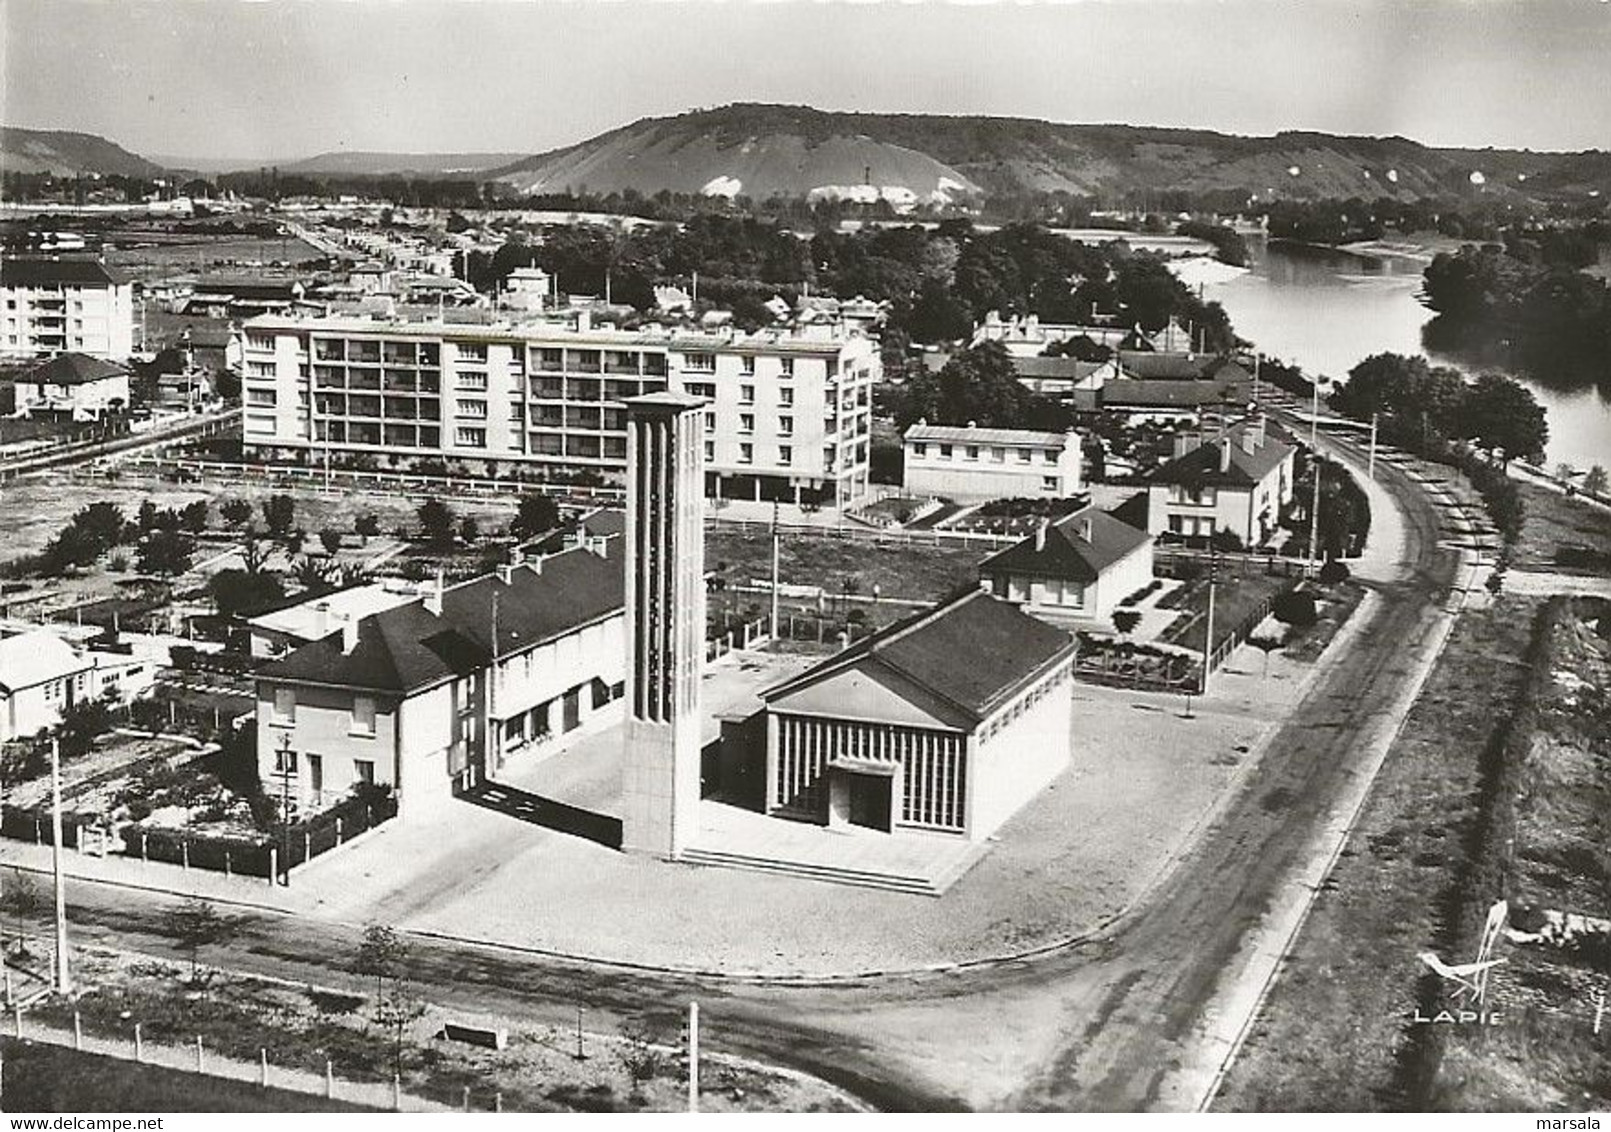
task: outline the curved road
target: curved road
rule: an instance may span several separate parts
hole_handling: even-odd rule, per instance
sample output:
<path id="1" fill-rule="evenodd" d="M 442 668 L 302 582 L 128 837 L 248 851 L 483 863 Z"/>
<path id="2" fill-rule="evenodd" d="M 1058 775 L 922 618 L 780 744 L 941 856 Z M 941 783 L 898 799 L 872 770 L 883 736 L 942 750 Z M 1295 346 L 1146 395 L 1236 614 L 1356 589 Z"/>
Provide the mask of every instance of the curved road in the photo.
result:
<path id="1" fill-rule="evenodd" d="M 644 1018 L 673 1035 L 689 998 L 701 1001 L 706 1046 L 792 1066 L 839 1084 L 876 1107 L 909 1110 L 969 1108 L 1115 1111 L 1186 1107 L 1201 1101 L 1176 1075 L 1204 1057 L 1203 1024 L 1216 995 L 1245 968 L 1268 910 L 1291 895 L 1303 865 L 1326 851 L 1322 836 L 1335 804 L 1375 769 L 1359 737 L 1391 715 L 1412 671 L 1411 653 L 1431 642 L 1458 564 L 1427 494 L 1394 467 L 1378 462 L 1378 478 L 1403 512 L 1405 547 L 1397 576 L 1377 589 L 1349 646 L 1332 658 L 1290 720 L 1271 737 L 1258 767 L 1182 862 L 1134 912 L 1097 937 L 1039 958 L 959 972 L 803 987 L 702 980 L 551 960 L 517 951 L 416 938 L 412 975 L 426 996 L 446 1007 L 495 1011 L 553 1025 L 574 1025 L 578 1005 L 590 1030 L 611 1031 L 626 1017 Z M 357 927 L 255 912 L 239 914 L 227 966 L 305 981 L 341 985 L 358 940 Z M 84 882 L 70 892 L 77 941 L 172 954 L 161 918 L 172 897 Z"/>

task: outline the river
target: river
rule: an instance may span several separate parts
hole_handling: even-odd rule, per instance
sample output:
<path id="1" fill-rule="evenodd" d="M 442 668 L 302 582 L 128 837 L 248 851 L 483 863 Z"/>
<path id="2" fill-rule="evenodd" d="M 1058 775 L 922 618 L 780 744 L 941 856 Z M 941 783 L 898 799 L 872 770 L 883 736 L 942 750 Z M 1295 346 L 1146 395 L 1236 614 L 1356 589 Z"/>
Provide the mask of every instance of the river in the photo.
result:
<path id="1" fill-rule="evenodd" d="M 1268 247 L 1261 239 L 1249 238 L 1252 270 L 1228 281 L 1204 284 L 1203 296 L 1222 303 L 1239 335 L 1255 342 L 1264 353 L 1301 366 L 1305 371 L 1340 379 L 1363 358 L 1379 352 L 1426 353 L 1420 334 L 1431 313 L 1417 301 L 1423 264 L 1406 258 L 1367 259 L 1317 250 Z M 1550 468 L 1564 462 L 1581 469 L 1598 463 L 1611 469 L 1611 403 L 1593 389 L 1569 392 L 1544 387 L 1518 373 L 1546 410 L 1550 433 L 1547 455 Z M 1456 364 L 1434 355 L 1434 362 Z"/>

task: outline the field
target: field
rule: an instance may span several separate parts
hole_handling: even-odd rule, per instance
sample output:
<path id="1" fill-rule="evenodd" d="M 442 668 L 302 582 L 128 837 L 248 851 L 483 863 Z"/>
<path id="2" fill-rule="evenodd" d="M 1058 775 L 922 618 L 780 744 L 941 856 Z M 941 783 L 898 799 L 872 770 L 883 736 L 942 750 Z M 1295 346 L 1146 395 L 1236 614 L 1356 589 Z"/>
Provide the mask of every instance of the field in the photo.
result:
<path id="1" fill-rule="evenodd" d="M 1405 1104 L 1400 1072 L 1425 969 L 1415 955 L 1436 945 L 1440 924 L 1477 830 L 1483 753 L 1497 737 L 1524 687 L 1537 603 L 1505 596 L 1486 609 L 1462 615 L 1385 762 L 1354 833 L 1323 889 L 1214 1106 L 1221 1111 L 1373 1111 Z"/>
<path id="2" fill-rule="evenodd" d="M 362 1112 L 362 1108 L 314 1095 L 146 1065 L 6 1037 L 0 1039 L 0 1051 L 4 1057 L 3 1091 L 5 1111 L 12 1113 L 49 1112 L 92 1113 L 234 1112 L 247 1113 L 286 1112 Z"/>
<path id="3" fill-rule="evenodd" d="M 1216 643 L 1225 638 L 1262 604 L 1288 584 L 1289 579 L 1265 574 L 1254 570 L 1235 576 L 1222 575 L 1215 589 L 1214 634 Z M 1199 577 L 1165 600 L 1173 607 L 1185 611 L 1187 616 L 1178 619 L 1160 636 L 1160 641 L 1196 650 L 1202 650 L 1207 633 L 1208 581 Z"/>
<path id="4" fill-rule="evenodd" d="M 1587 503 L 1569 500 L 1558 492 L 1523 481 L 1516 481 L 1524 501 L 1525 515 L 1522 538 L 1513 557 L 1516 568 L 1604 575 L 1611 574 L 1611 513 Z M 1598 565 L 1565 561 L 1558 557 L 1563 548 L 1585 548 L 1592 554 L 1599 555 Z"/>
<path id="5" fill-rule="evenodd" d="M 286 268 L 307 260 L 325 258 L 319 250 L 294 237 L 268 239 L 237 235 L 210 236 L 198 234 L 178 236 L 153 233 L 121 233 L 119 239 L 120 247 L 105 254 L 107 263 L 141 280 L 155 280 L 178 274 L 208 272 L 226 272 L 267 267 Z M 129 246 L 136 241 L 150 246 Z"/>
<path id="6" fill-rule="evenodd" d="M 877 590 L 881 598 L 932 601 L 977 580 L 977 566 L 990 552 L 983 546 L 942 542 L 937 545 L 789 533 L 781 541 L 779 575 L 783 585 L 819 585 L 832 596 L 848 588 L 848 593 L 867 596 Z M 721 570 L 732 584 L 749 584 L 770 579 L 771 535 L 761 528 L 744 531 L 717 528 L 707 531 L 705 548 L 706 568 Z"/>

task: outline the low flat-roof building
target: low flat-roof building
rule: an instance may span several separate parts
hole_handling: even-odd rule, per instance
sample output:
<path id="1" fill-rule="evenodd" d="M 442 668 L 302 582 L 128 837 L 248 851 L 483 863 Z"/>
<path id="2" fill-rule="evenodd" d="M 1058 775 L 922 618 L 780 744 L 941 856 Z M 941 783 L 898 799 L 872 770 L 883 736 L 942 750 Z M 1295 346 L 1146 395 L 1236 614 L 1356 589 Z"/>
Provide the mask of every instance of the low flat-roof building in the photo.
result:
<path id="1" fill-rule="evenodd" d="M 1072 750 L 1072 669 L 1075 643 L 1067 634 L 979 590 L 970 590 L 871 636 L 800 675 L 762 692 L 764 728 L 742 728 L 747 733 L 765 732 L 763 809 L 768 813 L 838 827 L 950 834 L 982 841 L 1067 766 Z"/>
<path id="2" fill-rule="evenodd" d="M 1095 621 L 1109 617 L 1120 601 L 1153 581 L 1153 537 L 1090 505 L 1057 520 L 1044 522 L 1033 535 L 989 557 L 980 567 L 980 577 L 992 594 L 1040 613 L 1052 612 Z"/>
<path id="3" fill-rule="evenodd" d="M 1004 498 L 1066 498 L 1082 491 L 1081 439 L 1076 431 L 1056 432 L 931 425 L 921 422 L 908 428 L 903 438 L 903 484 L 907 493 L 968 502 Z"/>

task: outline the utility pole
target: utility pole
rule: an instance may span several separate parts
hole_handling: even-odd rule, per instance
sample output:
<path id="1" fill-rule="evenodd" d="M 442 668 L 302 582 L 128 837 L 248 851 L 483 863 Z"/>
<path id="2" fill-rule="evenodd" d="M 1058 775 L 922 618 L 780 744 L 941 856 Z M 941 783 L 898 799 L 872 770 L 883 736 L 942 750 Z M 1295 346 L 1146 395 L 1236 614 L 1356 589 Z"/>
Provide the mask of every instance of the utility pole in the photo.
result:
<path id="1" fill-rule="evenodd" d="M 772 522 L 771 565 L 770 636 L 774 642 L 778 639 L 779 625 L 780 539 L 779 524 L 779 503 L 774 500 Z"/>
<path id="2" fill-rule="evenodd" d="M 1378 414 L 1373 412 L 1372 418 L 1368 464 L 1368 479 L 1374 482 L 1374 469 L 1377 453 L 1378 431 Z"/>
<path id="3" fill-rule="evenodd" d="M 1312 391 L 1312 407 L 1310 437 L 1311 459 L 1314 481 L 1307 563 L 1305 569 L 1305 578 L 1313 574 L 1318 542 L 1318 509 L 1320 497 L 1320 464 L 1317 441 L 1319 393 L 1319 380 L 1318 375 L 1311 381 Z"/>
<path id="4" fill-rule="evenodd" d="M 1205 637 L 1203 648 L 1203 664 L 1202 679 L 1199 694 L 1206 695 L 1207 691 L 1213 651 L 1213 636 L 1217 579 L 1217 553 L 1211 533 L 1210 539 L 1209 576 L 1208 600 L 1206 614 Z M 1190 711 L 1188 698 L 1188 716 Z"/>
<path id="5" fill-rule="evenodd" d="M 688 1111 L 696 1114 L 699 1110 L 699 1008 L 697 1002 L 690 1002 L 688 1014 L 688 1033 L 687 1042 L 688 1064 Z"/>
<path id="6" fill-rule="evenodd" d="M 58 994 L 66 996 L 73 992 L 69 960 L 66 915 L 65 882 L 62 857 L 63 835 L 59 739 L 53 737 L 51 741 L 52 823 L 52 854 L 54 878 L 55 920 L 56 986 Z"/>

